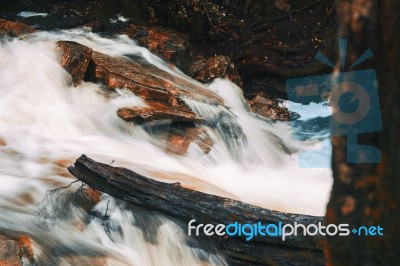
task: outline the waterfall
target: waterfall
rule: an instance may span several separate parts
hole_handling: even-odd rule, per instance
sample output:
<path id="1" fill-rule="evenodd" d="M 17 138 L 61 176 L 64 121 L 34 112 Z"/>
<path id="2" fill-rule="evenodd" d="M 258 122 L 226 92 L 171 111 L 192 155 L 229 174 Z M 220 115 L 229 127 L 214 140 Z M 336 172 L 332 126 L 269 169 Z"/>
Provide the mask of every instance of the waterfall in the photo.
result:
<path id="1" fill-rule="evenodd" d="M 63 198 L 57 193 L 50 195 L 47 191 L 69 185 L 73 180 L 65 168 L 83 153 L 100 162 L 128 168 L 149 177 L 168 182 L 179 182 L 183 185 L 208 193 L 221 195 L 264 207 L 289 212 L 323 215 L 331 184 L 330 169 L 300 169 L 297 164 L 296 151 L 304 145 L 291 139 L 289 124 L 264 121 L 248 111 L 240 88 L 227 80 L 219 79 L 205 86 L 186 76 L 124 35 L 106 39 L 85 29 L 77 29 L 54 32 L 39 32 L 22 39 L 2 39 L 0 50 L 0 144 L 0 212 L 0 232 L 21 232 L 27 235 L 49 237 L 49 244 L 54 246 L 51 251 L 39 243 L 33 243 L 38 262 L 43 261 L 42 265 L 75 265 L 65 256 L 106 255 L 108 265 L 226 265 L 225 259 L 215 252 L 188 244 L 186 233 L 178 223 L 160 215 L 140 210 L 130 210 L 124 203 L 106 195 L 95 205 L 92 212 L 99 214 L 97 218 L 90 217 L 78 204 L 63 209 L 56 205 L 64 204 Z M 214 144 L 209 154 L 204 154 L 195 143 L 190 145 L 187 155 L 181 156 L 166 153 L 161 147 L 163 143 L 141 126 L 125 122 L 116 115 L 118 108 L 145 105 L 140 98 L 125 90 L 108 91 L 102 85 L 86 82 L 76 87 L 70 86 L 69 76 L 58 63 L 55 51 L 55 43 L 59 40 L 73 40 L 105 54 L 138 58 L 190 84 L 186 89 L 195 92 L 195 88 L 201 88 L 219 96 L 224 100 L 224 105 L 215 105 L 202 101 L 186 99 L 186 104 L 197 114 L 206 118 L 205 129 L 213 139 Z M 71 192 L 80 188 L 80 184 L 76 183 L 70 187 Z"/>

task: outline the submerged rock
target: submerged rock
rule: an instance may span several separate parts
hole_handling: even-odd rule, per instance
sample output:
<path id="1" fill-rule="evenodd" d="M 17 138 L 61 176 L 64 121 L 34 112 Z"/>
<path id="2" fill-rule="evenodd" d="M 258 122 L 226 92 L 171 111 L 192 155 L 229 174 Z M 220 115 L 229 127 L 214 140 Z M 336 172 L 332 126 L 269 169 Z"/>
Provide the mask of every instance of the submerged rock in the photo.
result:
<path id="1" fill-rule="evenodd" d="M 29 34 L 34 32 L 36 31 L 34 28 L 23 23 L 15 22 L 7 21 L 9 20 L 0 19 L 0 36 L 19 37 L 25 34 Z"/>
<path id="2" fill-rule="evenodd" d="M 205 154 L 209 153 L 212 147 L 213 143 L 212 139 L 210 137 L 207 133 L 205 129 L 193 126 L 189 126 L 181 128 L 172 128 L 168 135 L 167 140 L 167 144 L 166 151 L 172 153 L 179 155 L 184 155 L 188 152 L 189 147 L 192 143 L 196 143 Z"/>
<path id="3" fill-rule="evenodd" d="M 34 262 L 34 257 L 33 250 L 31 245 L 31 241 L 26 237 L 21 237 L 16 240 L 7 238 L 0 236 L 0 266 L 20 266 L 24 265 L 23 262 L 24 257 L 27 261 Z"/>
<path id="4" fill-rule="evenodd" d="M 205 120 L 191 112 L 175 109 L 168 105 L 163 103 L 157 102 L 147 102 L 148 106 L 144 107 L 136 107 L 122 108 L 118 110 L 117 115 L 124 120 L 128 122 L 133 122 L 137 124 L 142 124 L 147 122 L 151 122 L 157 120 L 167 120 L 171 122 L 183 121 L 184 122 L 200 122 Z"/>
<path id="5" fill-rule="evenodd" d="M 301 116 L 295 112 L 291 112 L 284 106 L 275 98 L 268 97 L 265 93 L 258 93 L 252 100 L 248 101 L 251 111 L 261 116 L 274 120 L 287 121 L 297 119 Z"/>
<path id="6" fill-rule="evenodd" d="M 57 44 L 56 49 L 61 66 L 71 75 L 74 86 L 77 86 L 83 79 L 90 61 L 92 53 L 92 49 L 78 43 L 70 41 L 58 41 Z"/>

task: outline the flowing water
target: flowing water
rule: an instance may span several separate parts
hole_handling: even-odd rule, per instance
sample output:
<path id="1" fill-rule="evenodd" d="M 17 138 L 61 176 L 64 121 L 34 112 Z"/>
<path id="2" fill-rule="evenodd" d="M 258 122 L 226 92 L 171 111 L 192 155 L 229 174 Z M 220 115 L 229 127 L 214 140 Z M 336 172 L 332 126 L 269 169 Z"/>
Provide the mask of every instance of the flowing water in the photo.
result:
<path id="1" fill-rule="evenodd" d="M 183 185 L 205 192 L 229 197 L 264 207 L 288 212 L 323 215 L 331 186 L 330 169 L 304 169 L 298 167 L 296 151 L 305 143 L 294 141 L 291 136 L 291 126 L 287 123 L 271 123 L 248 112 L 240 88 L 229 81 L 218 79 L 206 87 L 184 75 L 126 37 L 103 38 L 84 29 L 55 32 L 42 32 L 17 40 L 5 39 L 1 40 L 0 57 L 0 232 L 11 236 L 21 233 L 32 237 L 36 259 L 42 265 L 80 265 L 73 259 L 81 261 L 82 265 L 97 265 L 92 261 L 84 261 L 89 256 L 107 256 L 100 263 L 111 265 L 226 265 L 225 259 L 218 254 L 187 244 L 186 232 L 174 222 L 162 216 L 142 210 L 128 210 L 122 202 L 105 195 L 94 208 L 94 212 L 108 219 L 90 218 L 85 210 L 77 205 L 63 207 L 66 196 L 59 191 L 53 194 L 45 193 L 50 190 L 69 185 L 74 180 L 67 172 L 66 167 L 72 164 L 82 153 L 98 161 L 128 168 L 146 176 L 168 182 L 179 182 Z M 145 105 L 140 98 L 125 90 L 107 91 L 101 85 L 87 82 L 71 88 L 68 74 L 61 68 L 56 58 L 55 47 L 56 40 L 73 40 L 88 46 L 97 51 L 116 56 L 139 57 L 158 68 L 186 81 L 216 93 L 224 100 L 224 106 L 214 106 L 188 99 L 187 104 L 197 113 L 211 121 L 219 117 L 215 127 L 205 127 L 214 141 L 213 149 L 207 155 L 194 143 L 190 145 L 187 156 L 179 156 L 164 152 L 162 140 L 157 139 L 142 127 L 124 121 L 115 114 L 120 107 Z M 71 191 L 77 190 L 81 185 L 76 183 L 69 187 Z"/>

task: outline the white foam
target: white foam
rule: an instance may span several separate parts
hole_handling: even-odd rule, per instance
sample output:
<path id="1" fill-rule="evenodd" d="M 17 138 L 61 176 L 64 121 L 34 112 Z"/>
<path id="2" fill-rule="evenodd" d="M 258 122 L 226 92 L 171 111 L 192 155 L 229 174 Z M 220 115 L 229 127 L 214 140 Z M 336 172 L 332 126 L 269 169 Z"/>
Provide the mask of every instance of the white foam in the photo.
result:
<path id="1" fill-rule="evenodd" d="M 25 17 L 40 16 L 44 17 L 48 16 L 48 13 L 41 13 L 29 11 L 23 11 L 19 13 L 16 15 L 22 17 L 27 18 Z"/>

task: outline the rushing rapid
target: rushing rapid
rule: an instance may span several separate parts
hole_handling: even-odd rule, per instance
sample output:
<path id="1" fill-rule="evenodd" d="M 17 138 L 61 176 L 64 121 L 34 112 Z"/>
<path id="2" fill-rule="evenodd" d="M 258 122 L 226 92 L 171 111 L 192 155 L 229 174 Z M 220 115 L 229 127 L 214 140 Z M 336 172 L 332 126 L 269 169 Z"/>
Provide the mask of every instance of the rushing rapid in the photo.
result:
<path id="1" fill-rule="evenodd" d="M 22 39 L 2 40 L 0 50 L 0 190 L 0 232 L 7 232 L 11 235 L 19 233 L 48 239 L 48 243 L 34 243 L 35 255 L 42 265 L 77 265 L 70 256 L 106 255 L 108 265 L 209 265 L 226 265 L 224 258 L 187 244 L 186 232 L 178 225 L 162 216 L 141 210 L 133 211 L 127 210 L 123 203 L 105 195 L 93 210 L 101 217 L 108 217 L 106 226 L 104 219 L 90 218 L 85 210 L 76 206 L 70 206 L 64 210 L 58 206 L 63 200 L 59 193 L 50 194 L 45 192 L 68 185 L 74 181 L 65 169 L 83 153 L 98 161 L 128 168 L 149 177 L 168 182 L 179 182 L 183 185 L 205 192 L 229 197 L 267 208 L 288 212 L 323 215 L 331 186 L 330 169 L 303 169 L 298 167 L 296 152 L 305 144 L 292 139 L 288 123 L 271 123 L 249 112 L 240 88 L 227 80 L 219 79 L 205 86 L 189 78 L 125 36 L 106 39 L 84 29 L 55 32 L 39 32 Z M 84 82 L 75 88 L 70 85 L 70 78 L 63 68 L 59 65 L 55 51 L 55 43 L 59 40 L 72 40 L 109 55 L 139 57 L 158 68 L 195 85 L 200 86 L 216 94 L 224 100 L 224 105 L 217 106 L 188 99 L 186 103 L 195 112 L 211 121 L 218 113 L 220 121 L 215 127 L 204 126 L 215 144 L 207 155 L 194 142 L 190 145 L 187 155 L 180 156 L 167 153 L 162 147 L 165 143 L 151 134 L 142 127 L 122 120 L 115 114 L 119 108 L 145 105 L 140 98 L 125 90 L 107 91 L 99 84 Z M 80 184 L 75 183 L 70 187 L 71 191 L 78 189 Z"/>

